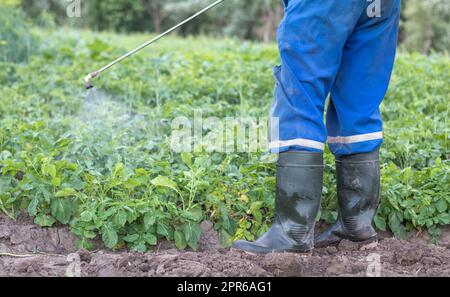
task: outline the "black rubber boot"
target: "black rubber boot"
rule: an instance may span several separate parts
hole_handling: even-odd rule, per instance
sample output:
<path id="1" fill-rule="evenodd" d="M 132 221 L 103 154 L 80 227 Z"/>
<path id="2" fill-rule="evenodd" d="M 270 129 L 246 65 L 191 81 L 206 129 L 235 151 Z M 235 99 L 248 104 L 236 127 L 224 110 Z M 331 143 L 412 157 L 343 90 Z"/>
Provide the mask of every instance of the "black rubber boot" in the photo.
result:
<path id="1" fill-rule="evenodd" d="M 377 234 L 372 225 L 372 221 L 375 215 L 380 202 L 380 177 L 379 150 L 370 153 L 350 155 L 336 159 L 337 186 L 337 190 L 339 206 L 339 213 L 337 222 L 321 234 L 315 240 L 315 247 L 321 247 L 338 244 L 343 239 L 359 242 L 369 240 L 375 238 Z"/>
<path id="2" fill-rule="evenodd" d="M 232 248 L 254 253 L 287 252 L 305 252 L 313 249 L 314 243 L 314 230 L 315 222 L 320 206 L 322 190 L 323 176 L 323 153 L 299 152 L 288 152 L 280 154 L 277 165 L 276 210 L 276 216 L 275 221 L 269 231 L 255 242 L 250 242 L 241 240 L 234 243 Z"/>

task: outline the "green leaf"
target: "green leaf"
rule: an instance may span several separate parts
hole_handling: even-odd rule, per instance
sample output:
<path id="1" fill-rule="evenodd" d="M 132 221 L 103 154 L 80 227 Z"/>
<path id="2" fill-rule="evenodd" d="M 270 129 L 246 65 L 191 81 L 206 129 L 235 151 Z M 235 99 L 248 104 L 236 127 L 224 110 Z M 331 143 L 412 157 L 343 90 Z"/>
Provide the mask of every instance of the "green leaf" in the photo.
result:
<path id="1" fill-rule="evenodd" d="M 386 223 L 385 219 L 378 215 L 377 214 L 374 218 L 374 223 L 377 228 L 382 231 L 386 231 Z"/>
<path id="2" fill-rule="evenodd" d="M 142 179 L 136 178 L 129 178 L 124 184 L 124 185 L 128 190 L 132 190 L 142 185 L 143 184 L 141 180 Z"/>
<path id="3" fill-rule="evenodd" d="M 185 236 L 185 238 L 188 244 L 192 249 L 197 250 L 198 246 L 198 243 L 200 239 L 201 234 L 201 230 L 198 224 L 193 224 L 187 223 L 183 225 L 183 232 Z"/>
<path id="4" fill-rule="evenodd" d="M 39 203 L 39 198 L 38 200 L 37 196 L 34 196 L 30 203 L 29 204 L 27 210 L 29 215 L 31 216 L 35 216 L 37 212 L 37 207 Z"/>
<path id="5" fill-rule="evenodd" d="M 253 202 L 250 207 L 250 213 L 252 213 L 256 211 L 259 211 L 263 204 L 263 202 L 261 201 L 255 201 L 257 202 Z"/>
<path id="6" fill-rule="evenodd" d="M 255 210 L 251 212 L 253 213 L 252 214 L 257 223 L 261 223 L 263 218 L 262 215 L 261 211 L 259 210 Z"/>
<path id="7" fill-rule="evenodd" d="M 41 185 L 37 188 L 39 188 L 39 192 L 41 193 L 44 198 L 45 202 L 50 203 L 51 203 L 51 201 L 54 197 L 54 195 L 50 192 L 42 185 Z"/>
<path id="8" fill-rule="evenodd" d="M 118 241 L 118 235 L 116 230 L 111 226 L 107 224 L 106 224 L 103 229 L 102 235 L 102 239 L 106 247 L 112 249 L 117 245 Z"/>
<path id="9" fill-rule="evenodd" d="M 113 171 L 113 176 L 117 176 L 115 177 L 122 175 L 124 168 L 124 164 L 122 163 L 117 163 L 114 168 Z"/>
<path id="10" fill-rule="evenodd" d="M 230 247 L 233 243 L 233 239 L 231 235 L 225 230 L 224 229 L 220 229 L 219 234 L 219 241 L 222 246 L 226 248 Z"/>
<path id="11" fill-rule="evenodd" d="M 92 251 L 94 247 L 91 241 L 85 238 L 80 238 L 82 239 L 77 240 L 76 244 L 78 249 L 85 249 L 89 251 Z"/>
<path id="12" fill-rule="evenodd" d="M 192 232 L 191 227 L 189 223 L 185 223 L 183 226 L 183 232 L 186 240 L 189 241 L 191 237 Z"/>
<path id="13" fill-rule="evenodd" d="M 404 239 L 406 239 L 406 234 L 405 227 L 403 226 L 401 221 L 399 217 L 399 214 L 395 212 L 391 212 L 389 216 L 389 226 L 391 230 L 397 238 Z"/>
<path id="14" fill-rule="evenodd" d="M 116 213 L 116 215 L 114 217 L 114 222 L 117 226 L 124 227 L 127 221 L 127 214 L 125 210 L 121 209 Z"/>
<path id="15" fill-rule="evenodd" d="M 181 153 L 181 158 L 184 163 L 189 167 L 192 166 L 192 158 L 193 158 L 192 154 L 188 153 Z"/>
<path id="16" fill-rule="evenodd" d="M 401 223 L 397 216 L 396 212 L 391 212 L 389 215 L 389 226 L 391 231 L 395 234 L 399 233 L 400 231 L 400 225 Z"/>
<path id="17" fill-rule="evenodd" d="M 57 192 L 55 195 L 55 197 L 59 198 L 64 197 L 76 196 L 77 195 L 77 191 L 72 188 L 67 188 Z"/>
<path id="18" fill-rule="evenodd" d="M 145 214 L 144 219 L 144 228 L 147 229 L 148 229 L 155 224 L 156 220 L 156 218 L 154 214 L 150 212 L 149 212 Z"/>
<path id="19" fill-rule="evenodd" d="M 59 187 L 61 184 L 61 178 L 57 177 L 54 177 L 52 180 L 52 185 L 55 187 Z"/>
<path id="20" fill-rule="evenodd" d="M 157 243 L 157 238 L 154 234 L 150 233 L 145 233 L 143 237 L 146 242 L 150 245 L 156 245 Z"/>
<path id="21" fill-rule="evenodd" d="M 82 236 L 88 239 L 93 239 L 97 236 L 96 232 L 88 230 L 84 230 L 82 234 Z"/>
<path id="22" fill-rule="evenodd" d="M 141 241 L 140 240 L 137 244 L 133 245 L 132 249 L 130 250 L 141 253 L 145 253 L 147 250 L 147 248 L 145 242 Z"/>
<path id="23" fill-rule="evenodd" d="M 168 237 L 169 236 L 168 227 L 163 223 L 158 223 L 157 228 L 157 233 L 160 235 Z"/>
<path id="24" fill-rule="evenodd" d="M 42 174 L 46 176 L 49 176 L 55 179 L 57 170 L 56 171 L 56 166 L 52 164 L 44 164 L 42 167 Z"/>
<path id="25" fill-rule="evenodd" d="M 123 240 L 129 243 L 132 243 L 138 240 L 139 239 L 139 235 L 137 234 L 130 234 L 132 235 L 128 235 L 124 237 L 123 236 Z"/>
<path id="26" fill-rule="evenodd" d="M 65 224 L 69 223 L 70 220 L 72 215 L 72 204 L 70 200 L 66 199 L 53 199 L 51 203 L 51 213 L 53 217 L 57 219 L 60 223 Z"/>
<path id="27" fill-rule="evenodd" d="M 61 149 L 61 148 L 65 148 L 66 147 L 71 143 L 71 139 L 67 138 L 63 138 L 59 139 L 56 143 L 55 141 L 54 147 L 55 146 Z"/>
<path id="28" fill-rule="evenodd" d="M 104 220 L 105 220 L 112 216 L 116 214 L 118 210 L 117 207 L 112 207 L 100 213 L 100 217 Z"/>
<path id="29" fill-rule="evenodd" d="M 93 213 L 90 211 L 83 211 L 80 215 L 80 220 L 83 222 L 88 222 L 92 221 L 93 217 Z"/>
<path id="30" fill-rule="evenodd" d="M 447 204 L 445 200 L 444 199 L 440 199 L 435 205 L 437 210 L 441 213 L 446 211 L 447 209 Z"/>
<path id="31" fill-rule="evenodd" d="M 450 214 L 446 213 L 440 213 L 437 217 L 438 221 L 443 225 L 447 225 L 450 224 Z"/>
<path id="32" fill-rule="evenodd" d="M 178 230 L 174 232 L 174 236 L 175 242 L 176 247 L 181 250 L 185 249 L 187 246 L 187 245 L 184 234 Z"/>
<path id="33" fill-rule="evenodd" d="M 157 177 L 150 182 L 155 186 L 161 187 L 165 187 L 173 189 L 177 191 L 178 191 L 176 183 L 169 179 L 168 177 L 164 176 L 159 176 Z"/>
<path id="34" fill-rule="evenodd" d="M 203 212 L 201 208 L 197 207 L 195 208 L 193 208 L 188 211 L 182 211 L 182 216 L 190 221 L 199 222 L 202 220 L 203 216 Z"/>
<path id="35" fill-rule="evenodd" d="M 53 226 L 56 221 L 54 218 L 48 215 L 44 214 L 40 213 L 42 214 L 37 215 L 34 220 L 34 223 L 42 227 L 49 227 Z"/>

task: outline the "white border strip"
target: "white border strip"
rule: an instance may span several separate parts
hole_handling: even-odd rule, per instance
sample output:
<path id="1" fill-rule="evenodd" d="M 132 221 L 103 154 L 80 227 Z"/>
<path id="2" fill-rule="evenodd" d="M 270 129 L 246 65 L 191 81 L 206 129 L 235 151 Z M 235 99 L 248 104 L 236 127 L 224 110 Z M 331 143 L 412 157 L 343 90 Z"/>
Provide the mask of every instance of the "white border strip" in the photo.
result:
<path id="1" fill-rule="evenodd" d="M 300 139 L 296 139 L 284 141 L 274 141 L 270 143 L 269 148 L 272 149 L 279 149 L 283 147 L 295 146 L 299 146 L 311 148 L 320 150 L 324 150 L 325 146 L 325 144 L 323 143 L 311 140 L 298 138 Z"/>
<path id="2" fill-rule="evenodd" d="M 376 132 L 374 133 L 364 134 L 345 137 L 341 136 L 335 137 L 328 137 L 328 143 L 332 143 L 332 144 L 336 143 L 345 144 L 349 144 L 362 142 L 376 140 L 383 139 L 383 132 Z"/>

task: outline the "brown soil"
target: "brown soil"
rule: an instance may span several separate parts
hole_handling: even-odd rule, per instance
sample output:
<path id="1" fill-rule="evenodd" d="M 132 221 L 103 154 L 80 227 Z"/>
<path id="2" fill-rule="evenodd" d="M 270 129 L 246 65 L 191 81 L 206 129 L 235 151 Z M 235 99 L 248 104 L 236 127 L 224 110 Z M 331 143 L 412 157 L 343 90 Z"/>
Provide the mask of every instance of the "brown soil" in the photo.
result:
<path id="1" fill-rule="evenodd" d="M 124 251 L 113 252 L 100 248 L 91 253 L 83 250 L 77 251 L 75 244 L 76 239 L 65 226 L 45 229 L 38 227 L 23 215 L 16 223 L 0 215 L 0 276 L 62 276 L 76 272 L 77 263 L 82 276 L 296 276 L 365 276 L 371 274 L 386 276 L 450 276 L 450 228 L 444 228 L 440 245 L 432 245 L 428 237 L 421 234 L 415 234 L 407 241 L 398 240 L 384 234 L 378 242 L 358 244 L 347 241 L 341 242 L 339 246 L 316 250 L 307 254 L 283 254 L 253 255 L 221 248 L 211 224 L 207 223 L 202 224 L 203 233 L 199 252 L 178 251 L 169 243 L 165 242 L 159 245 L 155 251 L 143 254 Z"/>

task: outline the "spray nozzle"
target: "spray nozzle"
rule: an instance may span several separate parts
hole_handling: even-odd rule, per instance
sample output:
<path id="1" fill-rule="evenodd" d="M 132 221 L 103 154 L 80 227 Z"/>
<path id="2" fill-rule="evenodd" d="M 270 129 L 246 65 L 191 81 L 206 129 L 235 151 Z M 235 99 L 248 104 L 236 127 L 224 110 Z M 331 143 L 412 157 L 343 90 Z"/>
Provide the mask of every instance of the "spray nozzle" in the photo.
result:
<path id="1" fill-rule="evenodd" d="M 92 79 L 96 77 L 99 73 L 100 72 L 97 71 L 93 72 L 87 75 L 84 80 L 85 82 L 85 88 L 88 90 L 93 88 L 94 86 L 93 87 L 91 80 L 92 82 Z"/>

